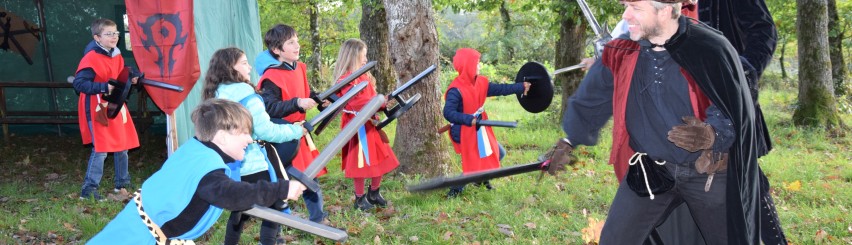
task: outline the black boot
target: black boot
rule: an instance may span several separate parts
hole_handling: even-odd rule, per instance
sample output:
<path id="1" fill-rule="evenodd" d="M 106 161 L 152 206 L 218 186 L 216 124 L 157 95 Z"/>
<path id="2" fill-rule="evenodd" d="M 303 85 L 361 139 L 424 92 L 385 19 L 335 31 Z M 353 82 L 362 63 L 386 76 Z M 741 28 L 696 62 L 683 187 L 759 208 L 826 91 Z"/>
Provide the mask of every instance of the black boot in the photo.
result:
<path id="1" fill-rule="evenodd" d="M 368 202 L 376 206 L 381 207 L 383 208 L 387 206 L 387 202 L 380 193 L 380 187 L 375 190 L 375 191 L 371 189 L 371 186 L 368 186 L 368 193 L 366 194 Z"/>
<path id="2" fill-rule="evenodd" d="M 373 208 L 373 205 L 367 200 L 367 196 L 366 194 L 359 197 L 357 196 L 353 207 L 362 211 L 366 211 Z"/>
<path id="3" fill-rule="evenodd" d="M 450 187 L 450 189 L 447 194 L 447 198 L 454 198 L 461 194 L 462 193 L 464 189 L 464 185 L 460 185 L 462 186 L 456 186 Z"/>

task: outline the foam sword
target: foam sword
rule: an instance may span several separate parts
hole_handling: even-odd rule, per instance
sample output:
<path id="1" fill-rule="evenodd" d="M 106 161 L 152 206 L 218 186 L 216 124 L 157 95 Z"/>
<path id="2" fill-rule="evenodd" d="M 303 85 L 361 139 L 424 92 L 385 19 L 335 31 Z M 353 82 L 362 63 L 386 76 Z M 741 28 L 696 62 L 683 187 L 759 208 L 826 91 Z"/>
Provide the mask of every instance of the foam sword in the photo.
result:
<path id="1" fill-rule="evenodd" d="M 304 173 L 307 177 L 314 178 L 330 161 L 354 135 L 360 127 L 368 121 L 372 115 L 376 113 L 385 101 L 384 95 L 377 95 L 366 104 L 350 122 L 320 153 L 311 163 Z M 318 236 L 341 242 L 345 241 L 348 237 L 346 231 L 307 220 L 269 208 L 255 205 L 250 209 L 243 212 L 243 213 L 266 220 L 310 233 Z"/>

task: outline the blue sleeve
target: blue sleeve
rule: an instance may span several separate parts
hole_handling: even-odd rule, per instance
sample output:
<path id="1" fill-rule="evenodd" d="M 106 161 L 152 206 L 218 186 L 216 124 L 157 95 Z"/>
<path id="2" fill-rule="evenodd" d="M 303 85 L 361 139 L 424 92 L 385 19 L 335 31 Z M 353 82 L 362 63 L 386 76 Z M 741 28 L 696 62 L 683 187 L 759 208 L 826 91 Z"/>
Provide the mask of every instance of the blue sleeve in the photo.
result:
<path id="1" fill-rule="evenodd" d="M 462 125 L 471 126 L 471 122 L 474 118 L 474 115 L 466 114 L 462 113 L 462 98 L 460 92 L 455 87 L 447 92 L 445 104 L 443 110 L 443 115 L 445 119 L 451 123 L 458 125 Z"/>
<path id="2" fill-rule="evenodd" d="M 734 138 L 735 134 L 733 125 L 730 119 L 727 118 L 715 105 L 711 105 L 706 110 L 707 118 L 705 122 L 711 125 L 715 131 L 715 139 L 713 145 L 713 152 L 727 152 L 734 142 Z"/>
<path id="3" fill-rule="evenodd" d="M 600 134 L 600 130 L 609 120 L 612 116 L 613 78 L 612 72 L 598 59 L 589 70 L 587 74 L 583 79 L 575 93 L 568 100 L 567 105 L 563 116 L 562 127 L 569 140 L 574 146 L 579 145 L 596 145 Z"/>
<path id="4" fill-rule="evenodd" d="M 108 92 L 108 83 L 98 83 L 94 81 L 96 74 L 92 68 L 85 68 L 76 73 L 73 83 L 73 86 L 77 92 L 91 95 L 94 94 L 103 94 Z"/>
<path id="5" fill-rule="evenodd" d="M 523 83 L 504 84 L 496 83 L 489 83 L 487 94 L 488 97 L 497 96 L 503 96 L 508 95 L 519 94 L 523 93 L 524 89 Z"/>
<path id="6" fill-rule="evenodd" d="M 260 96 L 252 96 L 248 100 L 245 105 L 252 116 L 253 128 L 253 135 L 256 136 L 255 139 L 278 143 L 299 139 L 302 135 L 303 131 L 301 126 L 290 124 L 276 124 L 271 121 L 269 116 L 265 110 L 264 104 Z"/>

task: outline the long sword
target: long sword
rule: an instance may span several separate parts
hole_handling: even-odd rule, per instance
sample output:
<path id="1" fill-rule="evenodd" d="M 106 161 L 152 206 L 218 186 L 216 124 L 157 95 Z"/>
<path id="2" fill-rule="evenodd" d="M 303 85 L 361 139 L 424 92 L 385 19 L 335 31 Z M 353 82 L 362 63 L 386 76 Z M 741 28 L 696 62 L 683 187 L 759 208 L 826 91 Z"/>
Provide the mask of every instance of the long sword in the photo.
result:
<path id="1" fill-rule="evenodd" d="M 585 0 L 576 0 L 583 13 L 590 25 L 597 38 L 595 42 L 595 56 L 598 57 L 600 56 L 603 50 L 604 45 L 612 39 L 611 34 L 605 29 L 601 27 L 596 18 L 589 8 L 589 7 Z"/>
<path id="2" fill-rule="evenodd" d="M 372 99 L 358 112 L 356 117 L 323 149 L 318 157 L 314 159 L 304 173 L 307 177 L 312 178 L 316 177 L 320 170 L 324 168 L 357 131 L 359 127 L 366 123 L 378 110 L 385 101 L 384 95 L 379 94 Z M 339 229 L 307 220 L 272 209 L 255 205 L 250 209 L 243 212 L 243 213 L 313 234 L 340 242 L 344 241 L 348 238 L 348 234 L 344 231 Z"/>

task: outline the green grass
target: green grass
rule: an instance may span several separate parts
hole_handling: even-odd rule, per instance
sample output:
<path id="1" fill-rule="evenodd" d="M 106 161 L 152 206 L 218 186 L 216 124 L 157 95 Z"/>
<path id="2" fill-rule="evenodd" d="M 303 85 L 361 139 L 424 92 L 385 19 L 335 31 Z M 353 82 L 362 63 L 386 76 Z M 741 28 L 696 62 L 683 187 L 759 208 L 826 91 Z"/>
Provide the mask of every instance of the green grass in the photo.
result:
<path id="1" fill-rule="evenodd" d="M 424 193 L 407 193 L 404 185 L 421 181 L 424 176 L 395 174 L 388 175 L 382 185 L 383 194 L 392 204 L 390 208 L 367 213 L 352 210 L 353 192 L 351 180 L 344 178 L 340 168 L 340 158 L 335 158 L 328 166 L 330 173 L 320 179 L 333 226 L 349 231 L 351 244 L 383 243 L 392 244 L 422 243 L 429 244 L 583 244 L 582 229 L 588 227 L 589 217 L 604 221 L 617 184 L 611 167 L 606 164 L 611 140 L 607 126 L 597 147 L 579 147 L 580 165 L 557 178 L 546 176 L 538 183 L 538 172 L 493 180 L 496 191 L 468 187 L 460 198 L 446 200 L 444 190 Z M 0 147 L 0 163 L 7 168 L 0 175 L 0 244 L 32 243 L 81 243 L 96 234 L 125 205 L 117 201 L 96 202 L 77 200 L 90 148 L 81 147 L 79 137 L 15 136 Z M 796 98 L 795 92 L 762 91 L 761 101 L 776 147 L 770 154 L 760 159 L 761 166 L 769 177 L 781 220 L 789 239 L 798 245 L 815 243 L 846 244 L 852 242 L 852 233 L 848 230 L 852 223 L 848 213 L 852 205 L 852 151 L 849 137 L 827 138 L 822 130 L 791 127 L 790 120 Z M 503 166 L 532 162 L 563 135 L 559 124 L 557 100 L 548 111 L 537 114 L 526 113 L 511 96 L 490 99 L 487 105 L 491 120 L 519 121 L 518 129 L 494 129 L 498 139 L 508 150 Z M 165 157 L 163 136 L 140 136 L 144 147 L 130 152 L 131 172 L 134 184 L 139 184 L 162 164 Z M 197 242 L 204 244 L 220 244 L 224 235 L 226 212 L 215 227 Z M 288 228 L 282 233 L 295 244 L 332 243 Z M 101 191 L 105 195 L 112 187 L 113 170 L 111 156 L 106 162 Z M 256 244 L 259 224 L 251 223 L 243 234 L 242 244 Z M 339 127 L 335 124 L 325 133 L 315 138 L 322 149 Z M 461 172 L 457 155 L 448 172 L 455 174 Z M 296 212 L 305 210 L 301 201 L 292 203 Z M 498 225 L 510 227 L 512 235 L 502 234 Z M 816 235 L 820 229 L 829 235 L 819 242 Z M 395 136 L 392 124 L 388 133 L 392 140 L 404 140 Z M 852 115 L 842 115 L 845 122 L 852 122 Z M 802 184 L 800 189 L 791 188 L 796 181 Z"/>

